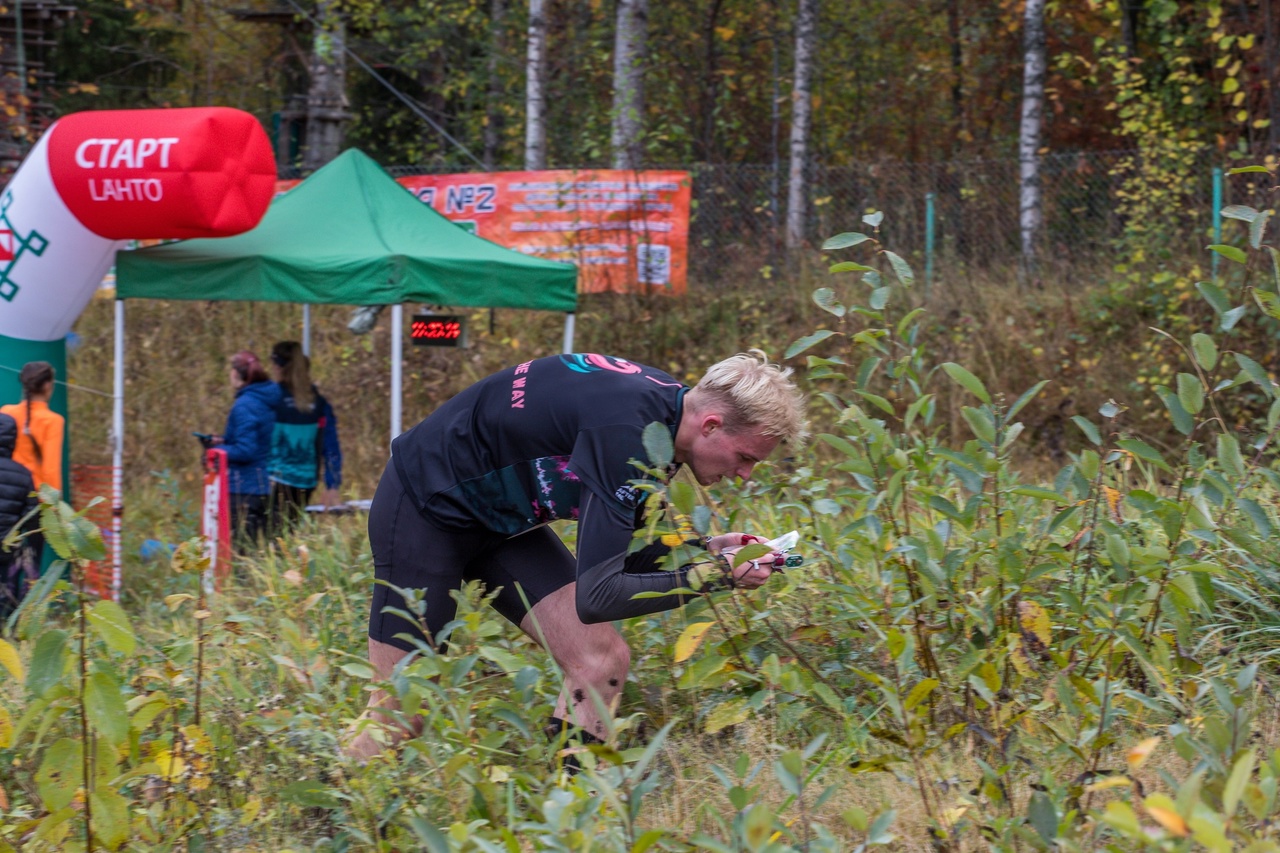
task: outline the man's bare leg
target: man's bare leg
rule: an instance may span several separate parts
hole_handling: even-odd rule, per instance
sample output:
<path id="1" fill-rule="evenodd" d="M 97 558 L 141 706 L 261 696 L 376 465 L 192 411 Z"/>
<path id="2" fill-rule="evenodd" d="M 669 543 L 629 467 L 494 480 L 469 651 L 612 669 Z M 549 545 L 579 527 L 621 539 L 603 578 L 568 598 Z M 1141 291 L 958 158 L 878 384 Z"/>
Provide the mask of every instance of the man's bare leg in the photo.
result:
<path id="1" fill-rule="evenodd" d="M 630 650 L 615 628 L 609 623 L 586 625 L 578 618 L 575 600 L 576 584 L 570 584 L 539 602 L 521 622 L 520 628 L 551 654 L 564 673 L 564 687 L 557 701 L 555 716 L 603 739 L 608 731 L 600 718 L 599 705 L 610 711 L 615 707 L 629 668 Z M 371 693 L 366 710 L 349 731 L 349 739 L 342 752 L 349 757 L 364 762 L 408 738 L 422 734 L 422 721 L 415 719 L 409 728 L 397 723 L 393 714 L 399 708 L 396 696 L 378 688 Z M 377 680 L 388 680 L 407 651 L 369 638 L 369 658 Z M 592 699 L 593 691 L 600 701 Z"/>
<path id="2" fill-rule="evenodd" d="M 599 706 L 611 713 L 624 684 L 630 662 L 630 650 L 616 629 L 609 623 L 586 625 L 579 619 L 575 602 L 576 584 L 570 584 L 537 603 L 519 626 L 550 653 L 564 673 L 564 686 L 556 706 L 556 718 L 575 724 L 603 740 L 608 729 L 600 719 Z"/>
<path id="3" fill-rule="evenodd" d="M 398 723 L 393 715 L 399 708 L 398 701 L 394 695 L 382 689 L 375 689 L 371 694 L 365 711 L 348 732 L 348 740 L 343 749 L 344 754 L 363 763 L 407 738 L 420 735 L 423 727 L 422 721 L 415 717 L 409 729 Z M 375 672 L 375 680 L 384 681 L 390 678 L 396 666 L 408 653 L 401 648 L 369 638 L 368 642 L 369 660 Z M 375 729 L 381 738 L 374 737 Z"/>

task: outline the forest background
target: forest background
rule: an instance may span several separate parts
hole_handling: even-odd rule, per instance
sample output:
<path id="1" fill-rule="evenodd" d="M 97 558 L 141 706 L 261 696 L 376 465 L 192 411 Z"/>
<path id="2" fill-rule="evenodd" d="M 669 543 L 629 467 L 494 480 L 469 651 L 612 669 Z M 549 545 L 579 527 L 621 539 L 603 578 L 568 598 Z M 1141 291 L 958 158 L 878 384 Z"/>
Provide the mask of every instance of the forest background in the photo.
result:
<path id="1" fill-rule="evenodd" d="M 0 850 L 148 849 L 705 850 L 1279 850 L 1280 739 L 1273 666 L 1280 626 L 1275 456 L 1280 278 L 1267 237 L 1276 134 L 1277 9 L 1259 2 L 775 2 L 288 3 L 106 2 L 51 4 L 47 41 L 27 58 L 55 75 L 5 98 L 14 140 L 23 147 L 57 114 L 81 109 L 223 104 L 253 111 L 273 133 L 314 94 L 315 66 L 345 56 L 340 145 L 359 145 L 387 167 L 442 171 L 494 169 L 529 166 L 528 35 L 538 9 L 545 25 L 544 166 L 686 166 L 694 175 L 697 261 L 686 299 L 602 293 L 583 297 L 578 347 L 637 358 L 692 382 L 707 363 L 754 345 L 801 371 L 820 439 L 750 482 L 699 494 L 679 480 L 654 491 L 671 512 L 646 533 L 676 538 L 717 529 L 799 530 L 807 562 L 758 596 L 728 594 L 623 626 L 636 654 L 609 743 L 583 758 L 595 768 L 576 782 L 555 776 L 539 729 L 558 689 L 558 673 L 468 591 L 447 653 L 422 656 L 391 685 L 430 728 L 396 759 L 366 769 L 337 765 L 333 753 L 373 679 L 361 657 L 371 566 L 360 518 L 321 519 L 243 561 L 231 587 L 206 598 L 195 525 L 196 430 L 217 429 L 229 405 L 226 354 L 298 334 L 295 305 L 129 305 L 124 606 L 75 595 L 74 582 L 20 615 L 0 655 Z M 315 312 L 316 374 L 340 413 L 351 498 L 369 496 L 387 457 L 387 318 L 363 337 L 350 334 L 342 308 Z M 471 349 L 407 354 L 406 422 L 494 368 L 558 349 L 560 317 L 475 311 Z M 111 300 L 100 299 L 78 323 L 68 379 L 88 390 L 109 387 Z M 103 552 L 101 537 L 46 496 L 43 521 L 74 579 Z M 80 461 L 107 460 L 107 400 L 86 391 L 71 394 L 73 452 Z M 643 109 L 619 108 L 618 43 L 644 8 Z M 931 272 L 919 238 L 927 192 L 943 221 Z M 1027 169 L 1038 170 L 1043 226 L 1026 239 Z M 285 172 L 306 171 L 314 145 L 284 133 Z M 629 118 L 639 150 L 618 146 L 619 118 Z M 1213 169 L 1223 170 L 1222 207 L 1212 199 Z"/>

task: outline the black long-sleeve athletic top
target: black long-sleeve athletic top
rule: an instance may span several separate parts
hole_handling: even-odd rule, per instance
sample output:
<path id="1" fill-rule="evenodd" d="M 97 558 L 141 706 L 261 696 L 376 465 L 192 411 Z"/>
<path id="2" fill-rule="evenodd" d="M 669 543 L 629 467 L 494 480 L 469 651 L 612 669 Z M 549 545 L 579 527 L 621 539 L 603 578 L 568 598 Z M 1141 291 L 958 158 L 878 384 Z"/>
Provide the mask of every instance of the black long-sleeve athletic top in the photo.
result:
<path id="1" fill-rule="evenodd" d="M 392 458 L 403 487 L 432 523 L 444 529 L 484 529 L 513 536 L 556 518 L 578 520 L 577 609 L 583 622 L 595 623 L 671 609 L 685 603 L 680 595 L 632 600 L 639 591 L 669 591 L 687 585 L 686 570 L 662 571 L 655 564 L 668 549 L 656 543 L 628 556 L 632 533 L 643 524 L 643 493 L 631 482 L 644 476 L 631 460 L 648 461 L 641 436 L 647 424 L 662 422 L 676 435 L 686 387 L 662 371 L 619 358 L 590 354 L 543 357 L 496 373 L 458 394 L 392 443 Z"/>

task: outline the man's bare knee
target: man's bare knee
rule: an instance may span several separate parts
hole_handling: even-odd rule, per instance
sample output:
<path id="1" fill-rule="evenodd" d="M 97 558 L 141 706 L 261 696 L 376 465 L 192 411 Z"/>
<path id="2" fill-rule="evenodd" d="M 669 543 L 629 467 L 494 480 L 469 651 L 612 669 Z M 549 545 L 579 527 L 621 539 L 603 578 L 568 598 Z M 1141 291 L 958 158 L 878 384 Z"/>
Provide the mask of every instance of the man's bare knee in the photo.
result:
<path id="1" fill-rule="evenodd" d="M 571 660 L 564 663 L 566 673 L 569 677 L 595 686 L 603 691 L 606 687 L 619 689 L 629 670 L 631 655 L 630 647 L 620 635 L 614 633 L 606 639 L 594 643 Z"/>
<path id="2" fill-rule="evenodd" d="M 368 654 L 370 662 L 378 679 L 385 680 L 390 678 L 397 664 L 410 653 L 398 647 L 369 637 L 368 644 Z"/>

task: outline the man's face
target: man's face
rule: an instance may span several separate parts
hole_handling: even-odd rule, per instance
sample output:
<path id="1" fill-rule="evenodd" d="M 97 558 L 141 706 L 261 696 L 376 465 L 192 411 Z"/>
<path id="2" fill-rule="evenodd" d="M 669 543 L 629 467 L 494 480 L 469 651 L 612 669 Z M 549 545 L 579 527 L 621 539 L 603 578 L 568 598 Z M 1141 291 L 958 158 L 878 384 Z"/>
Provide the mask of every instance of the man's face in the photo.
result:
<path id="1" fill-rule="evenodd" d="M 703 420 L 688 451 L 680 461 L 688 465 L 696 480 L 703 486 L 709 486 L 725 478 L 740 478 L 745 481 L 749 479 L 756 464 L 767 458 L 780 442 L 778 438 L 759 434 L 749 426 L 734 432 L 725 429 L 721 421 L 714 416 Z"/>

